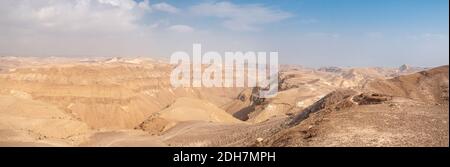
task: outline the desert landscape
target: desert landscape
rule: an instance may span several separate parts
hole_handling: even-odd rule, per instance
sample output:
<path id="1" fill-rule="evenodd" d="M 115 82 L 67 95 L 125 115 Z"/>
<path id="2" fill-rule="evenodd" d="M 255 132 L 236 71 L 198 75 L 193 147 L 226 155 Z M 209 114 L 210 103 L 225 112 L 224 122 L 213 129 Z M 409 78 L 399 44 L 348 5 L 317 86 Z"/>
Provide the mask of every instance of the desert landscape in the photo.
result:
<path id="1" fill-rule="evenodd" d="M 323 147 L 449 147 L 449 0 L 363 0 L 279 0 L 194 0 L 0 0 L 0 147 L 165 147 Z"/>
<path id="2" fill-rule="evenodd" d="M 147 147 L 198 146 L 202 147 L 217 146 L 295 147 L 322 146 L 449 146 L 449 65 L 434 67 L 415 67 L 404 65 L 397 67 L 332 67 L 310 68 L 297 65 L 280 65 L 279 80 L 279 91 L 276 97 L 264 100 L 254 94 L 256 88 L 173 88 L 170 84 L 170 72 L 174 67 L 165 60 L 140 57 L 86 58 L 62 57 L 24 57 L 2 56 L 0 60 L 0 146 L 35 146 L 90 147 L 143 146 Z"/>

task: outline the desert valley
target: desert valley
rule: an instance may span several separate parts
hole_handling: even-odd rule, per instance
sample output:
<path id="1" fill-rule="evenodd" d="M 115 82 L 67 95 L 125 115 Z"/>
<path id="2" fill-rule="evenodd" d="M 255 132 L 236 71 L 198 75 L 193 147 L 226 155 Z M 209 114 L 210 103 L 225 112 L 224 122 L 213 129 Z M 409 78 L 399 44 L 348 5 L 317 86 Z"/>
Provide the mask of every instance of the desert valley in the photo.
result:
<path id="1" fill-rule="evenodd" d="M 147 58 L 102 58 L 22 57 L 2 56 L 0 60 L 0 146 L 198 146 L 292 146 L 296 147 L 319 146 L 449 146 L 449 66 L 429 67 L 413 67 L 406 65 L 398 67 L 333 67 L 311 68 L 294 65 L 280 65 L 278 95 L 269 99 L 261 99 L 254 95 L 255 88 L 173 88 L 170 84 L 170 73 L 173 68 L 167 61 Z"/>

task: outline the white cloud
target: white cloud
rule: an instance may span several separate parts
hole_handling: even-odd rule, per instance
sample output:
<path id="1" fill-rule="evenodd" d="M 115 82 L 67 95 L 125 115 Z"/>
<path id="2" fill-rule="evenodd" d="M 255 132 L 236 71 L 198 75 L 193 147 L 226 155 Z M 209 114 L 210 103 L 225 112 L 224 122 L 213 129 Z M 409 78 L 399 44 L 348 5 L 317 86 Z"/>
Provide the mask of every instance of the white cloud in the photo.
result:
<path id="1" fill-rule="evenodd" d="M 146 0 L 142 1 L 138 3 L 138 7 L 144 10 L 150 11 L 151 9 L 151 8 L 149 4 L 149 0 Z"/>
<path id="2" fill-rule="evenodd" d="M 132 9 L 136 4 L 137 3 L 133 1 L 121 0 L 99 0 L 97 1 L 101 4 L 105 4 L 110 5 L 115 7 L 119 7 L 125 9 Z M 90 2 L 88 1 L 77 1 L 85 4 L 87 4 Z"/>
<path id="3" fill-rule="evenodd" d="M 194 30 L 195 29 L 191 27 L 186 25 L 172 25 L 174 26 L 170 26 L 168 29 L 168 30 L 180 33 L 184 33 L 193 32 Z"/>
<path id="4" fill-rule="evenodd" d="M 94 54 L 101 55 L 116 54 L 141 53 L 144 48 L 149 42 L 150 30 L 147 26 L 140 23 L 146 12 L 144 4 L 140 4 L 133 0 L 26 0 L 2 0 L 0 3 L 0 37 L 0 53 L 41 55 L 56 54 Z"/>
<path id="5" fill-rule="evenodd" d="M 179 9 L 167 3 L 163 2 L 162 3 L 158 3 L 151 6 L 154 10 L 163 11 L 163 12 L 172 13 L 178 13 L 179 11 Z"/>
<path id="6" fill-rule="evenodd" d="M 234 4 L 230 2 L 218 2 L 216 3 L 204 3 L 191 7 L 190 11 L 195 14 L 201 16 L 215 17 L 223 19 L 222 25 L 232 30 L 245 31 L 250 31 L 259 30 L 262 28 L 260 26 L 270 23 L 277 22 L 283 20 L 292 16 L 290 13 L 278 10 L 276 10 L 260 5 L 256 4 L 240 5 Z"/>
<path id="7" fill-rule="evenodd" d="M 164 5 L 150 4 L 148 0 L 137 2 L 134 0 L 0 0 L 0 54 L 34 55 L 95 55 L 99 56 L 124 55 L 144 55 L 153 54 L 158 47 L 159 43 L 166 34 L 172 32 L 159 31 L 162 27 L 166 27 L 170 25 L 168 22 L 160 19 L 154 20 L 148 20 L 145 19 L 155 11 L 168 12 L 178 11 L 168 5 Z M 174 26 L 172 30 L 182 32 L 189 32 L 194 30 L 190 27 Z M 157 37 L 156 32 L 163 34 Z"/>
<path id="8" fill-rule="evenodd" d="M 131 0 L 60 0 L 56 1 L 18 1 L 15 3 L 8 2 L 12 6 L 8 6 L 9 9 L 16 9 L 17 11 L 8 12 L 0 17 L 1 20 L 10 19 L 11 23 L 8 25 L 17 25 L 15 26 L 27 25 L 29 30 L 38 31 L 66 32 L 70 31 L 83 32 L 106 32 L 129 31 L 137 28 L 136 21 L 140 19 L 144 13 L 144 12 L 135 1 Z"/>

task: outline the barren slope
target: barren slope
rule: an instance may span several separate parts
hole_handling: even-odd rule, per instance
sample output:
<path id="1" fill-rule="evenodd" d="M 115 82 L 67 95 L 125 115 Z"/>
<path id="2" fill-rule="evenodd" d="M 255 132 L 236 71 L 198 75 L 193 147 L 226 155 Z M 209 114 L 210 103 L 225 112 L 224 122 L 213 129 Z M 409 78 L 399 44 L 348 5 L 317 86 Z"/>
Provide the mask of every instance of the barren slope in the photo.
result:
<path id="1" fill-rule="evenodd" d="M 369 83 L 369 87 L 362 91 L 368 91 L 372 93 L 361 93 L 351 90 L 341 90 L 332 92 L 291 119 L 289 127 L 280 131 L 260 145 L 265 146 L 444 146 L 448 146 L 449 133 L 448 82 L 448 66 L 445 66 L 413 74 L 402 76 L 387 80 L 380 80 Z"/>

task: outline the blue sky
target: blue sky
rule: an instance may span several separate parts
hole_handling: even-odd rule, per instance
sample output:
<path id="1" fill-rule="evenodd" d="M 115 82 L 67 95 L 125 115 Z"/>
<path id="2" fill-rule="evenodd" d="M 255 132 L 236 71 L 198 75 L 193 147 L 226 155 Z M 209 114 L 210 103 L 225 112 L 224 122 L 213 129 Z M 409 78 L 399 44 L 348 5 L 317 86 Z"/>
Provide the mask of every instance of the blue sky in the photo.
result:
<path id="1" fill-rule="evenodd" d="M 433 66 L 448 64 L 449 46 L 449 18 L 448 0 L 278 0 L 219 1 L 213 0 L 196 1 L 190 0 L 179 1 L 175 0 L 120 0 L 71 0 L 49 1 L 45 0 L 33 1 L 21 1 L 5 0 L 0 3 L 0 35 L 4 36 L 0 41 L 0 54 L 23 55 L 37 54 L 44 55 L 137 56 L 168 57 L 175 51 L 191 51 L 193 43 L 202 43 L 204 51 L 279 51 L 280 63 L 298 64 L 314 67 L 334 65 L 339 66 L 398 66 L 405 63 L 420 66 Z"/>
<path id="2" fill-rule="evenodd" d="M 281 21 L 279 28 L 287 28 L 293 31 L 310 31 L 314 30 L 327 31 L 336 31 L 353 33 L 356 32 L 365 32 L 369 30 L 382 30 L 388 32 L 405 32 L 405 28 L 409 28 L 407 32 L 436 31 L 441 32 L 448 32 L 448 10 L 449 0 L 350 0 L 284 0 L 280 1 L 272 0 L 249 0 L 247 1 L 227 1 L 236 4 L 258 4 L 275 9 L 288 12 L 292 14 L 292 18 Z M 169 2 L 180 7 L 194 5 L 203 2 L 223 2 L 221 1 L 154 1 L 157 2 Z M 313 25 L 304 25 L 309 20 L 315 20 Z M 203 25 L 201 20 L 196 25 Z"/>

